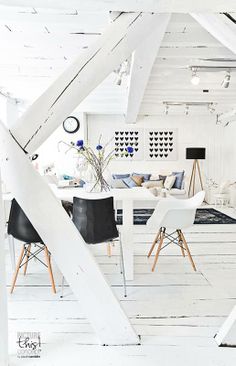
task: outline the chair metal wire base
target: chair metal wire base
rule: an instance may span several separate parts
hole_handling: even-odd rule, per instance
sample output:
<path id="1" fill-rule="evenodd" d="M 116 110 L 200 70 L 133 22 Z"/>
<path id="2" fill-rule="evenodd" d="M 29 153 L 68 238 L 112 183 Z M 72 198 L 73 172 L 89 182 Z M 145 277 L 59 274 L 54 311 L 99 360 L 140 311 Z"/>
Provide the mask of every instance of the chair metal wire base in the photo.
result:
<path id="1" fill-rule="evenodd" d="M 47 268 L 49 273 L 53 292 L 56 293 L 56 291 L 54 279 L 51 266 L 51 254 L 48 250 L 46 245 L 42 243 L 35 243 L 33 244 L 29 243 L 25 243 L 22 248 L 20 256 L 16 267 L 10 292 L 12 294 L 14 290 L 19 271 L 23 266 L 24 268 L 24 275 L 26 275 L 28 264 L 32 259 L 34 259 L 38 261 Z M 45 253 L 46 263 L 43 262 L 38 256 L 43 250 Z M 30 250 L 33 245 L 36 249 L 37 248 L 34 252 Z"/>
<path id="2" fill-rule="evenodd" d="M 161 250 L 165 248 L 172 243 L 180 247 L 181 251 L 183 257 L 185 257 L 185 252 L 186 252 L 188 256 L 194 271 L 196 271 L 196 267 L 191 255 L 190 251 L 183 233 L 181 229 L 178 229 L 173 232 L 169 234 L 166 232 L 166 228 L 162 227 L 161 227 L 154 240 L 148 254 L 148 258 L 150 257 L 156 245 L 158 244 L 158 247 L 155 255 L 154 262 L 152 268 L 152 273 L 155 269 L 159 256 Z M 168 242 L 164 245 L 164 240 L 168 238 Z M 174 235 L 177 234 L 177 236 Z"/>

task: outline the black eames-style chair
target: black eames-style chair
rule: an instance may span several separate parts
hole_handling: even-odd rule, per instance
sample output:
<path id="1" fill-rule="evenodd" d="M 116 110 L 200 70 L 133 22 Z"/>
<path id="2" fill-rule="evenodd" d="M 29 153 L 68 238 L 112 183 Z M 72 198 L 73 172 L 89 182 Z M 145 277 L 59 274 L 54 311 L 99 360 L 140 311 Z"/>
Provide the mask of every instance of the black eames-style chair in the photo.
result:
<path id="1" fill-rule="evenodd" d="M 122 246 L 121 236 L 118 231 L 116 225 L 113 201 L 113 197 L 109 197 L 102 199 L 86 199 L 75 197 L 73 199 L 73 215 L 72 219 L 75 225 L 82 236 L 84 240 L 87 244 L 112 243 L 115 241 L 119 241 L 120 245 L 120 249 L 121 271 L 123 275 L 124 296 L 127 297 L 126 288 L 126 282 L 124 264 L 124 260 Z"/>
<path id="2" fill-rule="evenodd" d="M 51 264 L 51 255 L 47 247 L 43 242 L 41 238 L 15 199 L 12 200 L 12 201 L 8 224 L 8 234 L 13 236 L 16 239 L 24 243 L 18 261 L 14 275 L 10 293 L 13 293 L 18 275 L 20 268 L 24 266 L 24 275 L 26 275 L 28 263 L 31 259 L 35 258 L 36 259 L 48 268 L 49 273 L 53 292 L 56 293 L 56 291 L 52 269 Z M 45 253 L 46 263 L 43 262 L 38 256 L 43 250 Z M 31 250 L 33 246 L 34 250 Z"/>

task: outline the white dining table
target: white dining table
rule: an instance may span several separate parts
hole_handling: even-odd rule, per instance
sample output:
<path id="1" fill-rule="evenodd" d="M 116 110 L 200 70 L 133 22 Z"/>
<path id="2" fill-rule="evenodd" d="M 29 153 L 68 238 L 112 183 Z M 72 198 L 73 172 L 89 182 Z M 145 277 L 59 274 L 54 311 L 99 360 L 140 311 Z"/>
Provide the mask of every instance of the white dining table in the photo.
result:
<path id="1" fill-rule="evenodd" d="M 134 201 L 154 201 L 158 202 L 158 198 L 153 195 L 148 189 L 141 187 L 126 189 L 112 189 L 108 192 L 94 193 L 86 192 L 84 189 L 76 187 L 59 188 L 53 184 L 48 184 L 56 196 L 61 200 L 65 200 L 73 202 L 73 197 L 77 197 L 89 199 L 97 199 L 112 196 L 116 205 L 119 202 L 121 202 L 123 213 L 123 222 L 119 229 L 121 233 L 122 244 L 123 248 L 125 272 L 127 280 L 134 280 L 134 232 L 133 215 Z M 5 202 L 9 201 L 13 198 L 11 194 L 3 194 L 3 198 Z M 14 244 L 11 244 L 11 251 L 13 251 L 12 246 Z M 14 257 L 14 253 L 12 253 L 12 257 Z"/>

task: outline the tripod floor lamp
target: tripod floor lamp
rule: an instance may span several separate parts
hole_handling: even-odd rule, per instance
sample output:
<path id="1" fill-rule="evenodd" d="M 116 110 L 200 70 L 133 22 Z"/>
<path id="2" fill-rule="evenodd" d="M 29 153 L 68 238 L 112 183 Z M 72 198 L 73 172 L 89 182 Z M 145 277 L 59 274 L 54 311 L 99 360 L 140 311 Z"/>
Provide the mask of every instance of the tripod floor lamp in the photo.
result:
<path id="1" fill-rule="evenodd" d="M 200 167 L 199 160 L 204 160 L 206 155 L 206 149 L 204 148 L 199 148 L 201 147 L 196 148 L 190 147 L 192 148 L 186 148 L 186 159 L 190 159 L 193 160 L 193 163 L 191 175 L 189 187 L 188 196 L 193 195 L 195 194 L 196 182 L 197 174 L 200 182 L 201 188 L 203 190 L 203 184 L 201 172 Z"/>

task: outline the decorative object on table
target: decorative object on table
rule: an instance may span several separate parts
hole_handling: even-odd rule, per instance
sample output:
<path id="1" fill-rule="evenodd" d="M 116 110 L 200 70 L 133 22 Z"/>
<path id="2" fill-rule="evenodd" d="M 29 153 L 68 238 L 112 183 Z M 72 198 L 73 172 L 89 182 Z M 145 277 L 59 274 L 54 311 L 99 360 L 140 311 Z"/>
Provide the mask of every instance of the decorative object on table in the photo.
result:
<path id="1" fill-rule="evenodd" d="M 79 156 L 83 158 L 87 165 L 88 169 L 87 174 L 88 172 L 89 176 L 86 180 L 86 184 L 84 186 L 86 191 L 91 192 L 99 192 L 111 190 L 109 185 L 104 177 L 104 173 L 108 166 L 111 160 L 114 158 L 115 152 L 116 151 L 112 150 L 106 154 L 106 149 L 111 141 L 110 141 L 103 146 L 101 143 L 101 135 L 98 142 L 94 150 L 90 147 L 85 145 L 83 140 L 79 140 L 75 143 L 72 142 L 68 144 L 64 142 L 69 148 L 67 152 L 71 149 L 76 150 Z M 127 146 L 122 154 L 129 155 L 133 153 L 133 146 Z"/>
<path id="2" fill-rule="evenodd" d="M 190 196 L 192 190 L 192 195 L 196 194 L 195 193 L 196 183 L 196 176 L 198 172 L 198 174 L 199 179 L 201 188 L 203 191 L 203 184 L 201 172 L 200 167 L 199 160 L 205 160 L 206 154 L 206 149 L 202 147 L 188 147 L 190 148 L 186 148 L 186 159 L 189 159 L 193 160 L 193 163 L 191 175 L 189 187 L 188 196 Z"/>
<path id="3" fill-rule="evenodd" d="M 115 158 L 118 160 L 142 160 L 143 158 L 143 145 L 144 147 L 143 138 L 143 129 L 135 129 L 131 130 L 115 130 L 114 135 L 114 144 Z M 129 155 L 125 154 L 125 152 L 128 147 L 132 147 L 133 151 L 128 154 Z"/>
<path id="4" fill-rule="evenodd" d="M 146 129 L 145 134 L 145 160 L 166 161 L 177 160 L 177 129 Z"/>
<path id="5" fill-rule="evenodd" d="M 66 118 L 66 119 L 63 123 L 63 127 L 65 131 L 66 132 L 71 134 L 75 133 L 79 130 L 80 126 L 80 122 L 79 122 L 78 118 L 77 118 L 73 116 L 70 116 Z"/>

